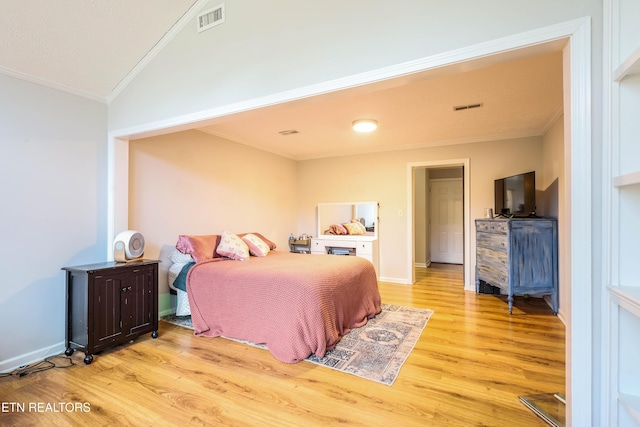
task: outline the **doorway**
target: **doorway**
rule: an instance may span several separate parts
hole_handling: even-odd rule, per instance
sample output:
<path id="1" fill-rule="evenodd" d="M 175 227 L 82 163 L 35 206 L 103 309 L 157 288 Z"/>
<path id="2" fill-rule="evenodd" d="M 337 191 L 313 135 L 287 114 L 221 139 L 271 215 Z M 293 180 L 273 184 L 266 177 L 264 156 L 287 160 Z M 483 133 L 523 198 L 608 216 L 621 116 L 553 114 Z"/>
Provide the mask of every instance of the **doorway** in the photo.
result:
<path id="1" fill-rule="evenodd" d="M 408 164 L 408 180 L 412 197 L 409 197 L 407 211 L 413 218 L 409 221 L 412 246 L 411 269 L 415 280 L 415 268 L 428 267 L 431 262 L 438 263 L 462 264 L 465 290 L 475 290 L 475 285 L 471 272 L 469 232 L 470 217 L 469 202 L 470 192 L 467 184 L 469 177 L 469 159 L 451 159 L 447 160 L 413 163 Z M 433 196 L 433 184 L 439 195 Z"/>

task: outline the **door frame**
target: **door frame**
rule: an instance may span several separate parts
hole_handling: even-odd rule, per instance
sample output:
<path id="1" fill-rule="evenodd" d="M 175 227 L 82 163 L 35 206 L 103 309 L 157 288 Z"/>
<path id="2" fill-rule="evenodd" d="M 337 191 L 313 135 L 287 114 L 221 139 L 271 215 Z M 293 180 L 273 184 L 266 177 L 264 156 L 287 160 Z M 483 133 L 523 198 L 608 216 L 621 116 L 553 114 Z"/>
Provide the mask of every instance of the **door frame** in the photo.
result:
<path id="1" fill-rule="evenodd" d="M 456 159 L 412 162 L 407 164 L 407 215 L 406 219 L 407 229 L 407 253 L 411 255 L 407 257 L 407 270 L 410 284 L 415 283 L 415 252 L 414 248 L 415 242 L 415 237 L 414 233 L 415 223 L 414 213 L 415 205 L 415 170 L 423 168 L 427 169 L 437 167 L 463 167 L 463 229 L 464 239 L 463 260 L 464 282 L 464 290 L 475 291 L 475 284 L 474 275 L 471 274 L 471 254 L 470 231 L 471 218 L 470 211 L 469 166 L 469 158 Z"/>

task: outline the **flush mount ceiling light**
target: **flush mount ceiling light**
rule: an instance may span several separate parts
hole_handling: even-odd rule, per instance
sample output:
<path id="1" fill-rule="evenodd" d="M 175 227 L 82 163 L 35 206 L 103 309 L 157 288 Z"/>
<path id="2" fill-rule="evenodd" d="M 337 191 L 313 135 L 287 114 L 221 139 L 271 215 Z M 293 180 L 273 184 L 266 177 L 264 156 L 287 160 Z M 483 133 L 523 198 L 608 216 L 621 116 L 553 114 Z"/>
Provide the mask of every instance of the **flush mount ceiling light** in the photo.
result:
<path id="1" fill-rule="evenodd" d="M 352 125 L 354 130 L 358 132 L 370 132 L 374 131 L 377 127 L 377 122 L 376 120 L 368 119 L 360 119 L 355 121 L 354 121 Z"/>

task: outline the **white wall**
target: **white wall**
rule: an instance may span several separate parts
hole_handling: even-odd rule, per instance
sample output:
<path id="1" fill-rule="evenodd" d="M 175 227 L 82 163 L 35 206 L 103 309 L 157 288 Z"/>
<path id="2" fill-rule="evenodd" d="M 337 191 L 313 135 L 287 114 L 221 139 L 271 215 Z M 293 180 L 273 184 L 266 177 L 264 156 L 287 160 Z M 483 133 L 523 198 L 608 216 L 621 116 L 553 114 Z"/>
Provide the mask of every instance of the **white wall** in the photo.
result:
<path id="1" fill-rule="evenodd" d="M 106 190 L 106 105 L 6 76 L 0 75 L 0 169 L 3 177 L 0 181 L 0 220 L 3 244 L 0 248 L 0 270 L 3 282 L 0 303 L 0 373 L 63 351 L 65 316 L 65 276 L 61 270 L 63 266 L 97 262 L 105 260 Z"/>

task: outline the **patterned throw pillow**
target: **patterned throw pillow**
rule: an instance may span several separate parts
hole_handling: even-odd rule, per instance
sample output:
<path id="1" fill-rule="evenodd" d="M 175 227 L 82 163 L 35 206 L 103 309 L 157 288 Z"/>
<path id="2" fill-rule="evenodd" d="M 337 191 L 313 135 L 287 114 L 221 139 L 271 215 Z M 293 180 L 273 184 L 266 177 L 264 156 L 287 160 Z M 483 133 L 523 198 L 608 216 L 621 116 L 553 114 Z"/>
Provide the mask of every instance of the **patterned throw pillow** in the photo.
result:
<path id="1" fill-rule="evenodd" d="M 347 223 L 341 224 L 348 230 L 348 234 L 353 235 L 361 235 L 366 234 L 366 230 L 362 224 L 358 222 L 350 222 L 352 223 Z"/>
<path id="2" fill-rule="evenodd" d="M 259 237 L 254 234 L 250 233 L 243 236 L 242 239 L 245 242 L 249 249 L 250 254 L 256 256 L 260 257 L 265 256 L 269 253 L 270 249 L 268 245 Z"/>
<path id="3" fill-rule="evenodd" d="M 234 234 L 227 231 L 223 231 L 220 242 L 216 250 L 217 254 L 236 260 L 244 261 L 249 258 L 250 255 L 248 246 L 241 238 Z"/>

